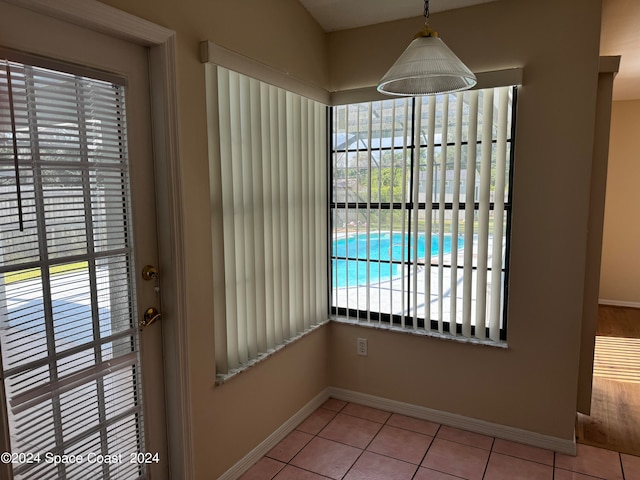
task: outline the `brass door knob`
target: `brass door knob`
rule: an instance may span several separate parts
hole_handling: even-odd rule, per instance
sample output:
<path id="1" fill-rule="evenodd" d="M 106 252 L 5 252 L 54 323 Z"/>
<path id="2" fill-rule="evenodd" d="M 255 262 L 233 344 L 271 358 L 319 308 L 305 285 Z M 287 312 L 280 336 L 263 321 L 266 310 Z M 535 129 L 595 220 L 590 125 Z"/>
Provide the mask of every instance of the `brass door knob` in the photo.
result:
<path id="1" fill-rule="evenodd" d="M 149 281 L 157 279 L 159 275 L 158 269 L 155 267 L 151 265 L 146 265 L 142 270 L 142 278 L 147 281 Z"/>

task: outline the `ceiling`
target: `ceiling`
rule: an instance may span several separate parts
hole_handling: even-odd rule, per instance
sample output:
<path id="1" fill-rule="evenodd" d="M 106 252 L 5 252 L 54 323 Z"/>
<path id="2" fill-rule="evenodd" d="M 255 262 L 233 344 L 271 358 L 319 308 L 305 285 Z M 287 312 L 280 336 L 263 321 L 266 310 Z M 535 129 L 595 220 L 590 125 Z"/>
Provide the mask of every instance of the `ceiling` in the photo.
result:
<path id="1" fill-rule="evenodd" d="M 622 55 L 620 69 L 614 84 L 614 100 L 640 99 L 640 0 L 603 0 L 600 55 Z M 419 0 L 299 0 L 318 22 L 326 32 L 341 30 L 423 15 L 423 2 Z M 491 2 L 497 0 L 430 0 L 430 9 L 432 13 Z"/>
<path id="2" fill-rule="evenodd" d="M 420 0 L 299 0 L 311 14 L 326 32 L 341 30 L 375 24 L 412 17 L 422 16 L 424 11 L 424 2 Z M 431 0 L 429 4 L 431 13 L 465 7 L 483 3 L 488 3 L 497 0 Z"/>

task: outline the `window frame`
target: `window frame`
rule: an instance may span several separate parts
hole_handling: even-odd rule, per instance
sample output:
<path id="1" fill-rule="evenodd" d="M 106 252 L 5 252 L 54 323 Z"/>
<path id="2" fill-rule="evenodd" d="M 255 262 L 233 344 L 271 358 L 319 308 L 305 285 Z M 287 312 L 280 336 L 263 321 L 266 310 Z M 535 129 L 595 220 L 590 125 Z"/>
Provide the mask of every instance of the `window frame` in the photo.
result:
<path id="1" fill-rule="evenodd" d="M 335 260 L 355 261 L 364 259 L 351 256 L 340 256 L 333 253 L 335 211 L 379 210 L 402 211 L 407 212 L 408 226 L 404 229 L 409 239 L 407 251 L 411 248 L 412 217 L 416 209 L 411 190 L 421 181 L 414 178 L 414 163 L 418 160 L 416 153 L 428 148 L 427 141 L 415 142 L 415 119 L 417 100 L 423 97 L 410 98 L 411 130 L 406 136 L 408 141 L 406 158 L 410 162 L 406 167 L 410 191 L 405 196 L 405 201 L 397 202 L 336 201 L 334 185 L 334 154 L 361 153 L 361 149 L 349 149 L 345 141 L 345 148 L 337 149 L 335 145 L 334 119 L 336 105 L 330 107 L 328 133 L 328 190 L 329 205 L 328 274 L 330 312 L 333 320 L 366 321 L 404 329 L 408 331 L 416 327 L 423 333 L 438 332 L 439 323 L 437 319 L 413 318 L 412 313 L 401 315 L 334 305 L 333 265 Z M 505 240 L 504 263 L 502 270 L 504 275 L 500 335 L 500 341 L 506 342 L 508 329 L 509 276 L 513 201 L 513 176 L 515 161 L 515 156 L 518 85 L 511 85 L 511 105 L 509 109 L 511 122 L 506 142 L 508 150 L 506 187 L 508 196 L 504 202 L 505 224 L 504 236 Z M 375 263 L 406 265 L 407 260 L 385 260 L 377 259 Z M 403 294 L 407 299 L 407 305 L 411 305 L 412 288 L 406 287 Z M 418 212 L 426 211 L 427 202 L 416 202 Z M 391 145 L 386 147 L 380 147 L 379 151 L 398 151 L 398 146 Z M 449 320 L 443 320 L 443 328 L 446 334 L 451 334 Z M 440 211 L 440 202 L 432 201 L 431 206 L 433 212 Z M 456 336 L 462 335 L 463 324 L 456 322 Z M 466 211 L 467 202 L 457 202 L 459 212 Z M 445 202 L 444 210 L 452 210 L 454 202 Z M 356 100 L 345 105 L 368 103 L 368 100 Z M 476 325 L 471 325 L 471 337 L 476 338 Z M 434 149 L 442 148 L 444 142 L 433 143 Z M 479 211 L 479 202 L 475 201 L 473 207 L 474 213 Z M 485 325 L 485 338 L 489 339 L 489 325 Z M 495 201 L 489 201 L 490 212 L 495 209 Z M 446 142 L 447 147 L 455 147 L 457 142 Z M 470 144 L 468 139 L 459 143 L 463 146 Z M 458 271 L 464 268 L 463 263 L 455 266 Z M 479 137 L 476 141 L 476 146 L 480 146 L 482 141 Z M 486 272 L 492 272 L 492 267 L 488 264 Z M 492 144 L 496 145 L 497 139 L 492 137 Z M 477 266 L 472 264 L 472 270 L 477 272 Z M 432 268 L 440 265 L 431 261 Z M 444 268 L 452 268 L 451 261 Z M 430 328 L 424 329 L 428 320 Z M 426 261 L 418 264 L 425 267 Z M 434 177 L 434 186 L 438 182 Z"/>

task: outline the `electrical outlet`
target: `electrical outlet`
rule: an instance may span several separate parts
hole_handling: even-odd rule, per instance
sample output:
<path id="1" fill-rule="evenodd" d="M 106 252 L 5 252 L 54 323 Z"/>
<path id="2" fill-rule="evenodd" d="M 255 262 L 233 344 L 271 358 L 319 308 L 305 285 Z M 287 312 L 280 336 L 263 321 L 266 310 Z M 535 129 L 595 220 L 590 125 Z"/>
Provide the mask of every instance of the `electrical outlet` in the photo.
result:
<path id="1" fill-rule="evenodd" d="M 357 354 L 363 356 L 367 356 L 368 354 L 368 350 L 367 339 L 363 338 L 357 338 Z"/>

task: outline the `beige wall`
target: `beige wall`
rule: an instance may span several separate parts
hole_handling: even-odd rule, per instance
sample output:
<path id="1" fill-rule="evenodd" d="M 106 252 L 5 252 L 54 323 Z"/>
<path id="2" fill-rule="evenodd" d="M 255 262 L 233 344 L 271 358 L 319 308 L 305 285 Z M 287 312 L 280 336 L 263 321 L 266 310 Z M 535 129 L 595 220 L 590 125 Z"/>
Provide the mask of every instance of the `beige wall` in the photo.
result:
<path id="1" fill-rule="evenodd" d="M 640 307 L 640 225 L 638 209 L 640 205 L 640 154 L 638 148 L 638 132 L 640 132 L 640 100 L 613 102 L 605 210 L 605 219 L 600 284 L 600 300 Z"/>
<path id="2" fill-rule="evenodd" d="M 605 201 L 607 168 L 611 117 L 613 87 L 614 77 L 618 67 L 607 67 L 603 65 L 606 60 L 602 57 L 600 66 L 602 71 L 599 75 L 594 139 L 593 158 L 591 173 L 591 183 L 584 293 L 581 340 L 579 379 L 577 401 L 577 409 L 579 413 L 590 414 L 592 393 L 593 367 L 596 331 L 598 320 L 598 303 Z"/>
<path id="3" fill-rule="evenodd" d="M 519 93 L 514 174 L 513 220 L 509 300 L 509 346 L 507 350 L 476 346 L 335 324 L 331 325 L 330 384 L 566 439 L 573 439 L 579 358 L 591 166 L 598 71 L 598 34 L 600 26 L 600 1 L 541 1 L 511 0 L 433 15 L 430 21 L 445 41 L 475 72 L 523 65 L 525 82 Z M 355 88 L 374 85 L 420 27 L 420 18 L 329 35 L 330 83 L 332 89 Z M 354 356 L 357 336 L 369 338 L 369 357 Z"/>
<path id="4" fill-rule="evenodd" d="M 325 358 L 327 327 L 322 328 L 222 386 L 214 388 L 214 305 L 212 299 L 213 281 L 220 282 L 221 267 L 212 255 L 209 183 L 204 65 L 199 61 L 199 41 L 208 40 L 326 88 L 327 71 L 324 33 L 297 0 L 278 0 L 274 2 L 219 0 L 107 0 L 108 4 L 176 31 L 177 37 L 177 67 L 180 149 L 184 199 L 186 260 L 190 376 L 195 479 L 215 479 L 226 471 L 327 386 Z"/>
<path id="5" fill-rule="evenodd" d="M 212 253 L 204 79 L 204 69 L 198 58 L 198 42 L 207 39 L 331 90 L 373 85 L 408 42 L 421 23 L 420 18 L 326 36 L 296 0 L 280 0 L 276 2 L 217 0 L 106 0 L 108 4 L 176 31 L 181 159 L 183 179 L 188 307 L 190 376 L 195 478 L 217 478 L 325 387 L 333 385 L 565 438 L 572 438 L 576 396 L 590 172 L 598 62 L 599 0 L 503 1 L 432 16 L 432 23 L 440 30 L 447 44 L 477 71 L 524 65 L 525 81 L 519 99 L 509 317 L 509 350 L 489 348 L 335 324 L 320 329 L 222 386 L 214 388 L 214 310 L 211 291 L 221 281 Z M 355 357 L 355 336 L 369 337 L 369 357 Z"/>
<path id="6" fill-rule="evenodd" d="M 332 385 L 564 438 L 572 438 L 577 386 L 597 73 L 600 2 L 596 0 L 503 1 L 432 16 L 432 24 L 440 30 L 445 41 L 475 72 L 523 65 L 525 69 L 524 85 L 520 92 L 516 154 L 509 321 L 509 350 L 488 348 L 336 324 L 326 327 L 220 388 L 213 388 L 213 306 L 210 293 L 213 284 L 211 266 L 211 243 L 206 140 L 204 74 L 196 53 L 199 40 L 210 40 L 332 90 L 373 85 L 421 26 L 419 18 L 325 36 L 295 1 L 241 3 L 218 1 L 171 2 L 108 0 L 110 4 L 177 31 L 180 127 L 185 199 L 188 288 L 194 448 L 196 473 L 210 479 L 222 473 L 324 387 Z M 369 358 L 355 357 L 355 337 L 369 337 Z"/>

